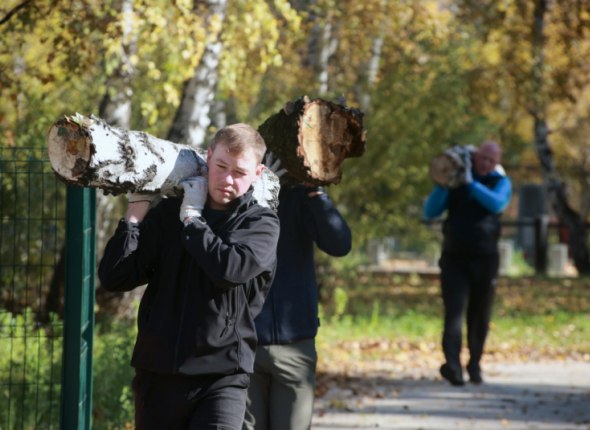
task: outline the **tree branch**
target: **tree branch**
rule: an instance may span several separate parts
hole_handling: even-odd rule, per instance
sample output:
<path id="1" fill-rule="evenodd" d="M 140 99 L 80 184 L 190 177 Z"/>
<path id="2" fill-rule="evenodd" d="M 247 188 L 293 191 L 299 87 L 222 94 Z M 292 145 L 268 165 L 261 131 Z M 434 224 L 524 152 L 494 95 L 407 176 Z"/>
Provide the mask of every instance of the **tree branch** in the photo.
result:
<path id="1" fill-rule="evenodd" d="M 2 25 L 6 23 L 7 22 L 22 9 L 26 8 L 33 0 L 25 0 L 20 4 L 15 7 L 4 16 L 5 17 L 0 20 L 0 25 Z"/>

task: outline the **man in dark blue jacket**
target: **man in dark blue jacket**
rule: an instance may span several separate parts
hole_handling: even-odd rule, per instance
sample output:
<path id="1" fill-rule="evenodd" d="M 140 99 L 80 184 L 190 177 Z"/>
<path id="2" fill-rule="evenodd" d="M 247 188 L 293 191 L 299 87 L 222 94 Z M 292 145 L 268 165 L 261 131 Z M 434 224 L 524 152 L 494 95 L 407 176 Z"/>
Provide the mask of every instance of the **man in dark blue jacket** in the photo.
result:
<path id="1" fill-rule="evenodd" d="M 257 349 L 254 370 L 248 392 L 248 401 L 244 428 L 259 430 L 306 430 L 310 428 L 313 410 L 317 358 L 315 340 L 319 325 L 318 308 L 318 295 L 314 259 L 314 246 L 332 256 L 344 256 L 351 250 L 351 232 L 346 222 L 322 188 L 286 184 L 281 186 L 278 211 L 281 227 L 278 249 L 278 266 L 271 290 L 262 311 L 255 320 L 259 341 Z"/>
<path id="2" fill-rule="evenodd" d="M 207 156 L 208 175 L 190 178 L 181 183 L 185 197 L 164 199 L 151 210 L 149 195 L 132 193 L 125 217 L 108 243 L 99 268 L 101 285 L 109 291 L 126 291 L 148 283 L 139 307 L 137 338 L 132 359 L 136 373 L 133 383 L 135 399 L 135 423 L 137 429 L 202 429 L 206 428 L 241 429 L 245 409 L 247 388 L 253 368 L 256 337 L 254 318 L 261 310 L 276 268 L 276 249 L 279 233 L 279 221 L 275 212 L 258 204 L 252 196 L 252 183 L 263 173 L 262 157 L 266 149 L 263 139 L 254 128 L 243 124 L 236 124 L 220 129 L 210 144 Z"/>
<path id="3" fill-rule="evenodd" d="M 462 366 L 460 360 L 463 312 L 467 300 L 467 339 L 469 354 L 467 369 L 471 383 L 483 383 L 480 365 L 490 322 L 499 264 L 498 242 L 500 235 L 500 216 L 510 201 L 512 190 L 511 182 L 499 164 L 501 159 L 501 148 L 496 142 L 486 141 L 470 156 L 465 157 L 465 176 L 462 184 L 452 189 L 436 186 L 425 202 L 424 214 L 427 219 L 437 218 L 446 210 L 447 217 L 443 225 L 443 246 L 440 260 L 442 296 L 445 310 L 442 346 L 446 361 L 440 368 L 440 374 L 453 385 L 464 385 Z"/>

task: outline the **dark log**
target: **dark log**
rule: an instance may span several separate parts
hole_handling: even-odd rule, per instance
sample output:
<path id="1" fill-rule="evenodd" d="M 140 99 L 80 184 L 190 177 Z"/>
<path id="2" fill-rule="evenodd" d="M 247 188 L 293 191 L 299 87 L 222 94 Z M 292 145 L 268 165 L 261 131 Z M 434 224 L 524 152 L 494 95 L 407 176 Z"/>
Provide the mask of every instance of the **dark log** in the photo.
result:
<path id="1" fill-rule="evenodd" d="M 366 148 L 366 134 L 363 128 L 363 113 L 359 110 L 321 99 L 311 99 L 305 96 L 285 105 L 283 109 L 268 118 L 258 129 L 264 139 L 269 150 L 281 160 L 281 167 L 286 169 L 290 178 L 294 181 L 316 185 L 326 185 L 340 183 L 342 175 L 342 163 L 346 158 L 362 156 Z"/>

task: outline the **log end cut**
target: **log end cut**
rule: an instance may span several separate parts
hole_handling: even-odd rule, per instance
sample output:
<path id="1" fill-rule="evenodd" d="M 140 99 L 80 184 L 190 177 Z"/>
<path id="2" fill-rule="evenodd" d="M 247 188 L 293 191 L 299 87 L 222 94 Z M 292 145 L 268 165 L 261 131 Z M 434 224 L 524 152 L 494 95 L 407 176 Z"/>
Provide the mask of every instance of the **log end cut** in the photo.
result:
<path id="1" fill-rule="evenodd" d="M 53 124 L 48 133 L 48 150 L 49 158 L 52 168 L 56 174 L 67 182 L 77 182 L 80 178 L 87 171 L 92 155 L 93 150 L 90 137 L 84 128 L 70 117 L 64 117 Z"/>
<path id="2" fill-rule="evenodd" d="M 321 99 L 312 100 L 305 96 L 286 104 L 283 109 L 266 120 L 259 128 L 268 148 L 281 160 L 281 166 L 286 169 L 290 178 L 298 182 L 320 185 L 338 184 L 342 176 L 342 163 L 347 158 L 361 156 L 366 150 L 366 135 L 363 125 L 363 113 L 359 110 Z"/>
<path id="3" fill-rule="evenodd" d="M 355 115 L 353 111 L 342 106 L 320 100 L 316 100 L 307 104 L 299 120 L 299 145 L 297 149 L 297 154 L 306 170 L 306 176 L 323 184 L 339 183 L 342 175 L 341 167 L 344 160 L 350 157 L 357 157 L 363 154 L 365 150 L 365 134 L 363 130 L 361 115 Z"/>

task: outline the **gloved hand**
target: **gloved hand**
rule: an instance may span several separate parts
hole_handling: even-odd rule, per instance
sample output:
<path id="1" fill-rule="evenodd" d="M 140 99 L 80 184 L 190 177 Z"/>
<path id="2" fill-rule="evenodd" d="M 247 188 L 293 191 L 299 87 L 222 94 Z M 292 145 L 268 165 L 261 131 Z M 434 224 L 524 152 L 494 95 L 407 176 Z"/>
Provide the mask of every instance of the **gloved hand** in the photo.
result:
<path id="1" fill-rule="evenodd" d="M 197 217 L 200 216 L 206 202 L 208 194 L 208 183 L 207 178 L 200 176 L 197 176 L 188 178 L 180 182 L 184 190 L 184 195 L 179 214 L 180 220 L 184 223 L 187 218 Z"/>
<path id="2" fill-rule="evenodd" d="M 463 146 L 459 145 L 454 145 L 454 146 L 445 150 L 444 153 L 455 161 L 460 164 L 463 160 L 463 156 L 465 148 Z"/>
<path id="3" fill-rule="evenodd" d="M 270 170 L 279 178 L 287 172 L 286 168 L 281 168 L 281 160 L 277 157 L 270 151 L 267 151 L 264 157 L 263 164 Z"/>
<path id="4" fill-rule="evenodd" d="M 463 151 L 462 158 L 463 162 L 465 171 L 464 174 L 463 182 L 468 185 L 472 182 L 473 182 L 472 167 L 472 152 L 467 148 L 465 148 L 464 153 Z"/>

